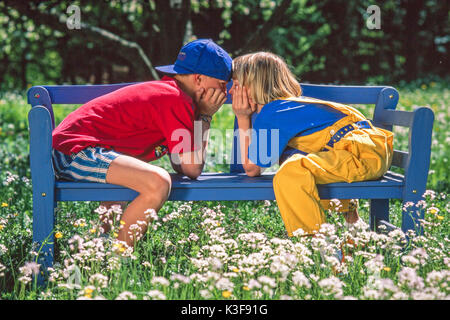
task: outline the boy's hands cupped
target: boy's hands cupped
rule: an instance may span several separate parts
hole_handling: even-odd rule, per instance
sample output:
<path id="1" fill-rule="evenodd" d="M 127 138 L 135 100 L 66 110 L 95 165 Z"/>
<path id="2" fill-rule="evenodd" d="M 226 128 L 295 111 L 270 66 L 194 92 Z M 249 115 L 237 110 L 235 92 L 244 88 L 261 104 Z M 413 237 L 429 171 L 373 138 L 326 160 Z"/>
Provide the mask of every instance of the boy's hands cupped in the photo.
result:
<path id="1" fill-rule="evenodd" d="M 212 116 L 216 113 L 225 102 L 227 98 L 226 94 L 223 90 L 215 88 L 210 88 L 205 91 L 205 88 L 201 88 L 195 92 L 195 96 L 194 101 L 198 108 L 200 114 Z"/>
<path id="2" fill-rule="evenodd" d="M 241 86 L 236 80 L 233 84 L 232 93 L 233 97 L 232 102 L 232 107 L 233 111 L 238 118 L 243 117 L 250 117 L 257 109 L 256 104 L 250 102 L 249 97 L 248 88 Z"/>

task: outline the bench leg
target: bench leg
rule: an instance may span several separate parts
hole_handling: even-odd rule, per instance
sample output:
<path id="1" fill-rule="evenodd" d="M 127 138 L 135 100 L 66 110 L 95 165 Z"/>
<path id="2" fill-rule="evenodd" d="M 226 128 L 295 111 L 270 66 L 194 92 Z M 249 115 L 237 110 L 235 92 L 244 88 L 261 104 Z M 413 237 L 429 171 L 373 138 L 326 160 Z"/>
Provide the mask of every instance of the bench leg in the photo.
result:
<path id="1" fill-rule="evenodd" d="M 47 268 L 53 266 L 54 246 L 55 243 L 54 238 L 54 223 L 55 207 L 54 194 L 47 194 L 43 194 L 33 195 L 33 241 L 35 245 L 35 250 L 38 254 L 37 261 L 41 266 L 41 272 L 38 277 L 38 284 L 42 285 L 44 281 L 44 276 L 47 272 Z"/>
<path id="2" fill-rule="evenodd" d="M 389 223 L 389 199 L 371 199 L 370 202 L 370 226 L 371 230 L 378 231 L 378 227 L 379 227 L 382 221 L 386 223 Z"/>

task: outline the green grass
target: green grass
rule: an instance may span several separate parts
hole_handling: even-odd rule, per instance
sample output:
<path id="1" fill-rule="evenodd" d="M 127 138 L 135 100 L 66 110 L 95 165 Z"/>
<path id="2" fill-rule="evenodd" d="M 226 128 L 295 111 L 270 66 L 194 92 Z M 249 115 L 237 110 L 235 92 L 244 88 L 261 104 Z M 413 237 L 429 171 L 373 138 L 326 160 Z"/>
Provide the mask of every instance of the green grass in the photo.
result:
<path id="1" fill-rule="evenodd" d="M 158 214 L 159 220 L 155 221 L 133 251 L 123 251 L 117 244 L 99 237 L 99 219 L 95 212 L 98 202 L 81 202 L 59 203 L 55 230 L 61 237 L 57 240 L 58 250 L 48 287 L 44 289 L 35 286 L 27 274 L 39 248 L 32 247 L 32 211 L 30 174 L 28 158 L 28 139 L 27 114 L 29 107 L 22 96 L 5 95 L 0 102 L 0 299 L 116 299 L 121 298 L 144 299 L 439 299 L 448 299 L 449 264 L 448 165 L 449 85 L 446 81 L 418 82 L 398 87 L 400 94 L 399 110 L 411 110 L 418 106 L 430 106 L 435 113 L 431 163 L 425 204 L 424 237 L 413 237 L 406 249 L 403 236 L 395 232 L 387 235 L 370 232 L 364 224 L 352 228 L 346 227 L 341 216 L 333 212 L 327 212 L 328 224 L 324 226 L 323 236 L 315 238 L 303 237 L 288 238 L 275 201 L 185 202 L 167 202 Z M 224 106 L 213 120 L 212 127 L 223 132 L 232 127 L 234 119 L 230 106 Z M 220 152 L 219 141 L 212 139 L 209 147 L 210 159 L 206 165 L 205 171 L 227 171 L 227 165 L 220 163 L 213 156 Z M 338 264 L 334 256 L 335 250 L 345 243 L 344 239 L 351 239 L 356 246 L 344 245 L 345 252 L 352 252 L 344 264 Z M 392 200 L 391 223 L 401 226 L 402 207 L 400 202 Z M 408 132 L 395 130 L 395 149 L 407 148 Z M 55 117 L 57 124 L 72 110 L 64 106 L 55 106 Z M 368 201 L 361 200 L 360 211 L 364 220 L 368 221 Z M 169 162 L 164 158 L 155 163 L 171 171 Z M 373 106 L 359 106 L 363 113 L 370 117 Z M 224 153 L 229 152 L 231 145 L 226 145 Z"/>

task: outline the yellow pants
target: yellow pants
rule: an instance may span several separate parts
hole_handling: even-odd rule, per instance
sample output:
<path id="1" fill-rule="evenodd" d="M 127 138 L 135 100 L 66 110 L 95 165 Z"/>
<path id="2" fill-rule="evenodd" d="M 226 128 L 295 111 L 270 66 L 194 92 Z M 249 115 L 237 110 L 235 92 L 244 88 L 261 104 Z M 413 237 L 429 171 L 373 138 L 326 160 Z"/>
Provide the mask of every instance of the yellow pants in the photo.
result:
<path id="1" fill-rule="evenodd" d="M 382 176 L 390 167 L 393 151 L 393 133 L 382 129 L 374 128 L 372 129 L 357 129 L 348 133 L 328 151 L 313 152 L 306 155 L 295 154 L 282 164 L 275 176 L 273 182 L 275 195 L 283 221 L 289 236 L 300 227 L 307 233 L 312 233 L 320 228 L 320 225 L 326 221 L 323 210 L 328 208 L 327 204 L 320 200 L 316 184 L 324 184 L 338 182 L 350 182 L 376 179 Z M 344 207 L 349 204 L 346 200 Z M 347 210 L 343 207 L 342 211 Z"/>

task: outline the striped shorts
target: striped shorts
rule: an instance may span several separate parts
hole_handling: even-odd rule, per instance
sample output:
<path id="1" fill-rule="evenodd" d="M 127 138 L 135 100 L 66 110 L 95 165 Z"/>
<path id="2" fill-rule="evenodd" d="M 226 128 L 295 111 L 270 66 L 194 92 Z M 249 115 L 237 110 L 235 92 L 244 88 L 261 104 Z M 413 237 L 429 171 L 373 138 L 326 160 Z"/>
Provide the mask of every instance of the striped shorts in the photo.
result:
<path id="1" fill-rule="evenodd" d="M 82 181 L 106 183 L 106 173 L 111 162 L 121 154 L 111 150 L 100 147 L 88 147 L 75 154 L 67 155 L 57 150 L 53 149 L 52 156 L 56 177 L 59 179 L 63 179 L 73 181 Z"/>

